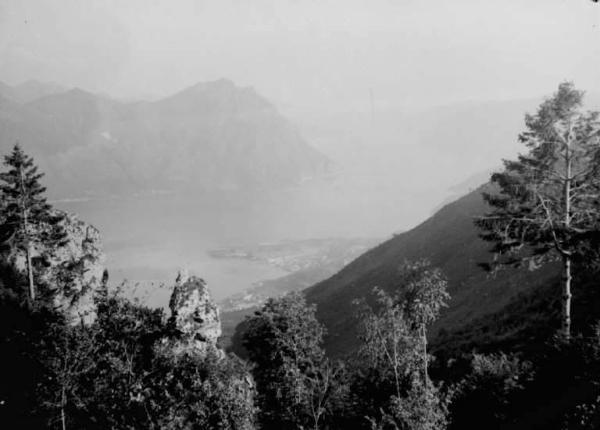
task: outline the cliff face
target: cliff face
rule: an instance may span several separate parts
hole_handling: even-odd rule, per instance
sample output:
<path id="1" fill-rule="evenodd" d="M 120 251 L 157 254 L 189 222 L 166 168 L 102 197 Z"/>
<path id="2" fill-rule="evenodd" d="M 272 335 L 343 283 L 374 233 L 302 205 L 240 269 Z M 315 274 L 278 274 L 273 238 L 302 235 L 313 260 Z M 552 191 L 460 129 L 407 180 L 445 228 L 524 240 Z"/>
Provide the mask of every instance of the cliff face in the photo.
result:
<path id="1" fill-rule="evenodd" d="M 177 278 L 169 305 L 171 312 L 171 324 L 179 335 L 173 349 L 180 351 L 192 351 L 204 354 L 211 350 L 216 350 L 217 339 L 221 336 L 221 325 L 218 308 L 211 298 L 205 281 L 198 277 L 180 273 Z"/>
<path id="2" fill-rule="evenodd" d="M 46 260 L 50 262 L 49 268 L 43 274 L 48 283 L 58 284 L 58 294 L 54 295 L 55 304 L 62 309 L 71 321 L 82 320 L 86 323 L 91 323 L 95 318 L 94 294 L 107 282 L 103 279 L 105 270 L 104 264 L 105 258 L 102 248 L 100 233 L 96 228 L 80 220 L 74 216 L 67 214 L 64 225 L 69 241 L 63 246 L 58 248 L 47 254 Z M 64 280 L 61 286 L 60 280 Z"/>
<path id="3" fill-rule="evenodd" d="M 56 308 L 61 310 L 72 324 L 84 323 L 89 325 L 95 320 L 96 314 L 94 302 L 94 295 L 103 285 L 106 281 L 104 277 L 105 269 L 104 265 L 105 257 L 102 248 L 100 233 L 96 228 L 80 220 L 75 215 L 64 213 L 64 218 L 61 223 L 67 235 L 65 243 L 58 247 L 35 246 L 33 250 L 34 278 L 37 289 L 46 289 L 52 292 L 52 299 Z M 14 263 L 17 269 L 24 272 L 26 268 L 25 256 L 23 252 L 14 249 L 9 257 Z"/>

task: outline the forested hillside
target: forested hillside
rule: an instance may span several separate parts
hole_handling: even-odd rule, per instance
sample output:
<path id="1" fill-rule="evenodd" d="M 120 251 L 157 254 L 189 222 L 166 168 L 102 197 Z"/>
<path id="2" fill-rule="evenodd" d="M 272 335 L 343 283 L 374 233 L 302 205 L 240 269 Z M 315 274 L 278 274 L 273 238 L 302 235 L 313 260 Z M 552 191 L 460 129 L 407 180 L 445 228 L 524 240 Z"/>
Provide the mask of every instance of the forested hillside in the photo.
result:
<path id="1" fill-rule="evenodd" d="M 557 268 L 550 264 L 535 268 L 526 267 L 520 269 L 506 268 L 492 275 L 479 265 L 491 262 L 493 257 L 488 252 L 490 245 L 478 237 L 478 232 L 473 223 L 474 218 L 483 214 L 486 208 L 481 193 L 491 186 L 484 186 L 447 205 L 426 221 L 412 230 L 397 235 L 355 260 L 336 275 L 306 290 L 307 299 L 317 305 L 318 317 L 328 329 L 326 340 L 327 350 L 335 356 L 351 352 L 357 345 L 356 328 L 358 321 L 354 318 L 353 300 L 368 295 L 375 286 L 394 292 L 398 287 L 398 269 L 404 261 L 426 258 L 435 266 L 441 268 L 448 277 L 451 299 L 447 308 L 433 327 L 432 340 L 435 345 L 441 330 L 444 335 L 462 330 L 474 321 L 500 312 L 513 300 L 553 281 L 559 276 Z M 505 329 L 514 330 L 513 326 Z"/>
<path id="2" fill-rule="evenodd" d="M 0 375 L 5 382 L 0 389 L 0 421 L 16 427 L 53 428 L 268 429 L 436 430 L 474 428 L 541 429 L 596 429 L 600 420 L 598 405 L 600 381 L 600 295 L 597 291 L 600 197 L 600 113 L 580 111 L 583 94 L 567 81 L 531 115 L 525 116 L 525 131 L 519 136 L 528 152 L 504 163 L 488 184 L 447 205 L 415 229 L 399 234 L 357 258 L 332 277 L 304 291 L 266 299 L 235 331 L 232 354 L 221 349 L 218 340 L 222 333 L 219 311 L 202 278 L 180 271 L 170 292 L 169 315 L 123 296 L 132 286 L 109 287 L 99 231 L 74 216 L 54 209 L 47 199 L 43 173 L 18 143 L 5 157 L 0 177 L 0 349 Z M 221 249 L 218 254 L 262 259 L 280 251 L 281 245 L 264 245 L 256 255 L 235 249 Z M 296 265 L 298 260 L 275 258 L 278 263 Z"/>

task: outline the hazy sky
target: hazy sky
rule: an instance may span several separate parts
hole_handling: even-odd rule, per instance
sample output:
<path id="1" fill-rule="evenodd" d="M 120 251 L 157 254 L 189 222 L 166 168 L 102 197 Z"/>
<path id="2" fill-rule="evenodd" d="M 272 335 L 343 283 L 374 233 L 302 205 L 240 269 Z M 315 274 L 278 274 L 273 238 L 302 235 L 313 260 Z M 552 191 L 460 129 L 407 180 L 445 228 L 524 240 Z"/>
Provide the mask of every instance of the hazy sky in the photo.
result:
<path id="1" fill-rule="evenodd" d="M 122 97 L 162 96 L 197 82 L 227 77 L 242 85 L 250 85 L 280 105 L 301 109 L 332 110 L 370 109 L 370 93 L 376 107 L 429 105 L 468 99 L 502 99 L 550 94 L 562 79 L 574 80 L 579 88 L 600 92 L 600 5 L 589 0 L 334 0 L 211 1 L 193 0 L 0 0 L 0 80 L 13 84 L 29 79 L 52 81 Z"/>

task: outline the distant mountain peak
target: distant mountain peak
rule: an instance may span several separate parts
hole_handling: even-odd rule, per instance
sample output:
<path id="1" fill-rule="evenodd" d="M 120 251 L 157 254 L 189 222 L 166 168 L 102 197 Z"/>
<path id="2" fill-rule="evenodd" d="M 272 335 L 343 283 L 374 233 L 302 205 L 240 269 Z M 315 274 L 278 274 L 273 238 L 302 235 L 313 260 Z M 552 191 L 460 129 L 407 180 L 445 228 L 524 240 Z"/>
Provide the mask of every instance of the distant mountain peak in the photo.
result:
<path id="1" fill-rule="evenodd" d="M 182 93 L 190 91 L 197 92 L 240 92 L 251 93 L 259 97 L 260 97 L 253 87 L 249 86 L 240 86 L 236 85 L 233 81 L 227 78 L 220 78 L 220 79 L 209 81 L 202 81 L 195 84 L 182 90 L 178 93 Z"/>
<path id="2" fill-rule="evenodd" d="M 201 90 L 201 91 L 209 89 L 234 89 L 238 88 L 232 80 L 225 78 L 221 78 L 216 80 L 210 81 L 202 81 L 195 84 L 188 88 L 194 90 Z"/>
<path id="3" fill-rule="evenodd" d="M 77 87 L 75 87 L 64 92 L 52 94 L 36 99 L 26 104 L 36 110 L 52 114 L 54 116 L 58 115 L 64 117 L 78 117 L 85 116 L 84 111 L 88 114 L 94 113 L 95 116 L 97 109 L 110 110 L 119 103 L 113 100 Z"/>
<path id="4" fill-rule="evenodd" d="M 0 82 L 0 96 L 22 104 L 31 102 L 44 97 L 55 94 L 62 93 L 68 90 L 68 88 L 54 82 L 43 82 L 35 80 L 28 80 L 13 86 Z"/>
<path id="5" fill-rule="evenodd" d="M 24 89 L 26 88 L 43 90 L 44 91 L 50 91 L 63 92 L 68 90 L 68 88 L 59 84 L 59 83 L 52 81 L 48 82 L 44 82 L 37 80 L 33 79 L 29 79 L 15 86 L 15 88 L 20 88 Z"/>
<path id="6" fill-rule="evenodd" d="M 58 196 L 137 192 L 152 190 L 237 190 L 272 189 L 299 185 L 306 177 L 317 177 L 327 171 L 328 159 L 309 145 L 298 132 L 270 103 L 251 88 L 238 87 L 231 80 L 221 79 L 194 85 L 162 100 L 133 104 L 127 104 L 78 88 L 40 98 L 25 104 L 10 102 L 0 104 L 4 113 L 0 117 L 0 142 L 24 141 L 34 148 L 33 155 L 40 159 L 40 165 L 47 173 L 47 181 Z"/>
<path id="7" fill-rule="evenodd" d="M 266 99 L 260 95 L 251 87 L 244 87 L 238 86 L 232 81 L 225 78 L 216 80 L 197 83 L 161 100 L 156 101 L 155 104 L 163 106 L 166 109 L 173 109 L 177 111 L 184 109 L 188 111 L 192 111 L 197 109 L 204 110 L 208 107 L 212 109 L 216 108 L 223 109 L 227 107 L 231 108 L 237 111 L 250 111 L 273 110 L 274 106 Z"/>
<path id="8" fill-rule="evenodd" d="M 94 94 L 78 87 L 74 87 L 63 94 L 66 96 L 76 97 L 83 98 L 94 98 L 98 97 Z"/>

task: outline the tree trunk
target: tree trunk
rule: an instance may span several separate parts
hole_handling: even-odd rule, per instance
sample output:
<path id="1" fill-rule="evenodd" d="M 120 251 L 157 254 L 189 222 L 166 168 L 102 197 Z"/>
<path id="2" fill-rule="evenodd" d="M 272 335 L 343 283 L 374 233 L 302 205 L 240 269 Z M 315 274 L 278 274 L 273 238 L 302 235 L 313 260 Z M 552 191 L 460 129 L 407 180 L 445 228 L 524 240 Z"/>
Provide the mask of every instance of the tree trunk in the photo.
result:
<path id="1" fill-rule="evenodd" d="M 423 368 L 424 382 L 424 386 L 427 387 L 428 381 L 428 366 L 427 345 L 426 328 L 425 324 L 422 324 L 421 330 L 422 330 L 421 336 L 422 334 L 423 352 Z"/>
<path id="2" fill-rule="evenodd" d="M 23 220 L 22 230 L 26 241 L 26 260 L 30 299 L 32 303 L 35 301 L 35 291 L 33 277 L 32 259 L 31 256 L 32 253 L 29 226 L 28 211 L 25 201 L 25 196 L 26 192 L 24 175 L 22 167 L 19 167 L 21 198 L 21 208 Z"/>
<path id="3" fill-rule="evenodd" d="M 30 244 L 28 242 L 26 249 L 26 258 L 27 272 L 29 287 L 29 293 L 32 304 L 35 300 L 35 289 L 33 279 L 32 257 L 31 256 L 32 253 Z"/>
<path id="4" fill-rule="evenodd" d="M 66 430 L 66 416 L 65 411 L 66 399 L 66 395 L 64 385 L 61 389 L 61 420 L 62 430 Z"/>
<path id="5" fill-rule="evenodd" d="M 35 288 L 33 284 L 33 268 L 31 265 L 31 241 L 29 235 L 29 221 L 27 205 L 25 203 L 25 179 L 23 175 L 23 168 L 19 165 L 19 176 L 21 180 L 20 184 L 21 192 L 21 214 L 23 218 L 23 223 L 22 228 L 26 243 L 25 256 L 27 260 L 27 280 L 29 283 L 29 296 L 32 304 L 35 300 Z"/>
<path id="6" fill-rule="evenodd" d="M 562 327 L 564 339 L 568 342 L 571 336 L 571 281 L 572 277 L 571 272 L 571 255 L 565 253 L 563 256 L 563 292 L 562 296 L 563 306 L 563 316 Z M 571 196 L 572 166 L 572 155 L 569 143 L 567 143 L 565 154 L 566 168 L 566 180 L 564 186 L 564 205 L 565 210 L 564 217 L 564 227 L 568 232 L 571 224 Z"/>
<path id="7" fill-rule="evenodd" d="M 571 283 L 572 278 L 571 269 L 571 260 L 570 256 L 565 256 L 563 259 L 563 283 L 562 306 L 562 329 L 565 340 L 569 341 L 571 336 Z"/>

